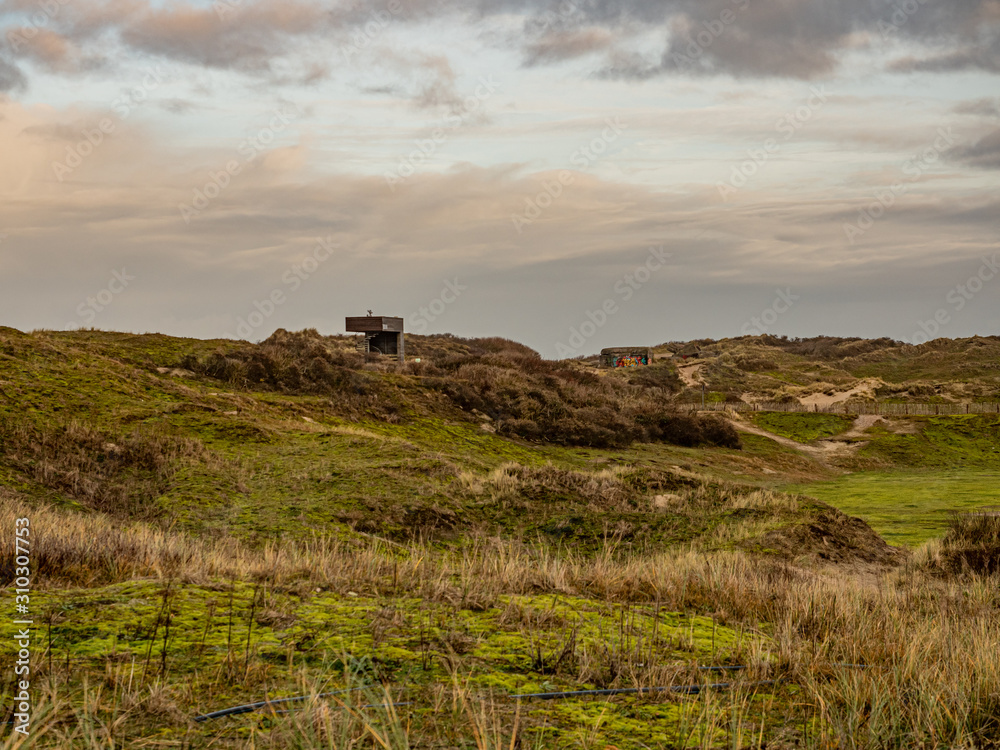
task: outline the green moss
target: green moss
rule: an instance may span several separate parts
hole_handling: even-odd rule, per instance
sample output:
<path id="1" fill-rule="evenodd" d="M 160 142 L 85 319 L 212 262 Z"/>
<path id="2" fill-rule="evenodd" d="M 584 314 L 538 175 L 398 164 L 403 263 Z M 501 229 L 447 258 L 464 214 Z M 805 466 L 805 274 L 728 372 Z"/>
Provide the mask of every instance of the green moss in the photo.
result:
<path id="1" fill-rule="evenodd" d="M 751 414 L 752 422 L 774 434 L 804 443 L 811 442 L 822 438 L 835 436 L 849 429 L 853 423 L 853 418 L 841 415 L 818 413 L 775 412 L 757 412 Z"/>

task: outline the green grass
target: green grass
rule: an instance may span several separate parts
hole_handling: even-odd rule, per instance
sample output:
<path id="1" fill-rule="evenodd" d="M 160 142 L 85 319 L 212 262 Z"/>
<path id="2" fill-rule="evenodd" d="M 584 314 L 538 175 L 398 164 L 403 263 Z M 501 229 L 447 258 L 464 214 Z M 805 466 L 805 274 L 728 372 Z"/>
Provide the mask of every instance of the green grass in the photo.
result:
<path id="1" fill-rule="evenodd" d="M 1000 417 L 992 415 L 956 415 L 933 417 L 917 417 L 907 420 L 917 425 L 917 431 L 910 434 L 891 432 L 879 423 L 867 432 L 872 441 L 859 452 L 860 457 L 896 467 L 925 467 L 941 469 L 973 468 L 980 469 L 1000 467 Z"/>
<path id="2" fill-rule="evenodd" d="M 822 438 L 835 436 L 849 429 L 853 423 L 853 418 L 841 415 L 817 413 L 773 412 L 759 412 L 751 415 L 756 425 L 777 435 L 804 443 L 811 442 Z"/>
<path id="3" fill-rule="evenodd" d="M 786 486 L 781 489 L 806 494 L 836 507 L 848 514 L 862 518 L 893 545 L 914 546 L 941 535 L 945 529 L 951 512 L 971 510 L 985 506 L 1000 505 L 1000 471 L 956 471 L 862 472 L 848 475 L 829 481 Z"/>

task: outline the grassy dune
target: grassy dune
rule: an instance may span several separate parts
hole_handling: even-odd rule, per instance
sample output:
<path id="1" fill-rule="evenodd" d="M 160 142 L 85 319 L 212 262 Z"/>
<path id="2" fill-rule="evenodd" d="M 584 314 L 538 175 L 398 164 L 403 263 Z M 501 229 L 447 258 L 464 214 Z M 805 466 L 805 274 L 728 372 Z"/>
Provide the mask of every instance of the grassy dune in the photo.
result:
<path id="1" fill-rule="evenodd" d="M 483 748 L 984 748 L 1000 746 L 1000 526 L 991 515 L 942 524 L 948 510 L 993 501 L 997 424 L 987 418 L 916 418 L 872 427 L 835 460 L 720 423 L 674 414 L 669 403 L 684 394 L 670 362 L 638 373 L 593 374 L 586 362 L 543 363 L 512 342 L 413 336 L 412 348 L 425 362 L 401 368 L 355 357 L 350 339 L 286 333 L 261 346 L 96 332 L 24 334 L 0 328 L 0 527 L 29 516 L 32 526 L 35 715 L 31 747 Z M 756 425 L 808 447 L 852 428 L 829 415 L 756 414 Z M 751 363 L 799 379 L 783 356 L 831 377 L 836 364 L 825 347 L 811 354 L 769 346 L 777 360 Z M 13 625 L 0 620 L 0 669 L 5 707 L 12 699 Z M 260 711 L 197 723 L 194 717 L 216 709 L 289 697 L 307 698 Z M 537 699 L 535 693 L 679 687 L 700 689 Z M 16 567 L 8 556 L 0 561 L 8 601 Z M 929 368 L 925 351 L 894 369 Z M 854 515 L 862 515 L 893 542 L 920 547 L 896 549 Z M 880 358 L 886 347 L 839 343 Z"/>

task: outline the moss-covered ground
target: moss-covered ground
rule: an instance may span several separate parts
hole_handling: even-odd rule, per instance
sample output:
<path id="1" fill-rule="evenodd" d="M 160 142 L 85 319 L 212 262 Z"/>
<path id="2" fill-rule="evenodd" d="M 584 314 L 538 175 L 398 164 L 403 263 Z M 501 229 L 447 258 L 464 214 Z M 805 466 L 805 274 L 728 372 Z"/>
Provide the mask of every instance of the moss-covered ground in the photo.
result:
<path id="1" fill-rule="evenodd" d="M 97 589 L 40 592 L 34 596 L 37 665 L 52 675 L 94 675 L 114 686 L 124 681 L 136 686 L 153 685 L 169 693 L 174 710 L 187 711 L 188 718 L 255 699 L 277 699 L 301 694 L 300 674 L 312 673 L 330 689 L 356 683 L 374 686 L 389 682 L 414 702 L 430 704 L 434 685 L 447 684 L 460 664 L 468 692 L 516 703 L 517 696 L 542 692 L 599 689 L 619 683 L 621 670 L 632 670 L 645 685 L 659 667 L 697 684 L 721 678 L 699 670 L 697 666 L 740 662 L 765 635 L 732 630 L 706 617 L 560 595 L 514 595 L 501 597 L 493 606 L 471 608 L 388 592 L 276 591 L 242 582 L 196 585 L 175 581 L 131 581 Z M 525 703 L 524 716 L 561 747 L 573 747 L 581 731 L 625 748 L 664 740 L 683 721 L 681 704 L 630 700 L 611 703 L 584 698 L 561 700 L 558 705 L 538 701 Z M 259 723 L 252 716 L 199 726 L 194 743 L 217 737 L 221 724 L 243 736 Z M 14 625 L 0 624 L 0 661 L 6 664 L 15 660 Z M 193 738 L 190 721 L 181 720 L 158 735 L 161 742 Z M 429 705 L 412 710 L 415 721 L 430 713 Z M 698 717 L 686 718 L 693 727 Z"/>

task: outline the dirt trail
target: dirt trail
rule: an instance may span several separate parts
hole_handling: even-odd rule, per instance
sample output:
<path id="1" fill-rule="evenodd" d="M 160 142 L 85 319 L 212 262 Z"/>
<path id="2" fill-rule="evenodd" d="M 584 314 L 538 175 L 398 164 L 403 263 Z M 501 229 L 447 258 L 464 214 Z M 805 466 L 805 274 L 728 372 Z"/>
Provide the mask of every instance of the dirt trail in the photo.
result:
<path id="1" fill-rule="evenodd" d="M 748 423 L 733 418 L 727 414 L 729 420 L 737 431 L 765 437 L 784 446 L 810 455 L 814 457 L 819 458 L 828 454 L 829 450 L 818 446 L 800 443 L 791 439 L 783 437 Z"/>
<path id="2" fill-rule="evenodd" d="M 867 429 L 879 422 L 885 421 L 882 416 L 870 415 L 859 415 L 849 430 L 832 438 L 818 440 L 811 444 L 801 443 L 768 431 L 744 420 L 738 415 L 724 414 L 738 431 L 768 438 L 779 444 L 808 455 L 823 463 L 832 460 L 851 456 L 865 444 L 864 442 L 849 442 L 845 439 L 861 437 Z"/>

